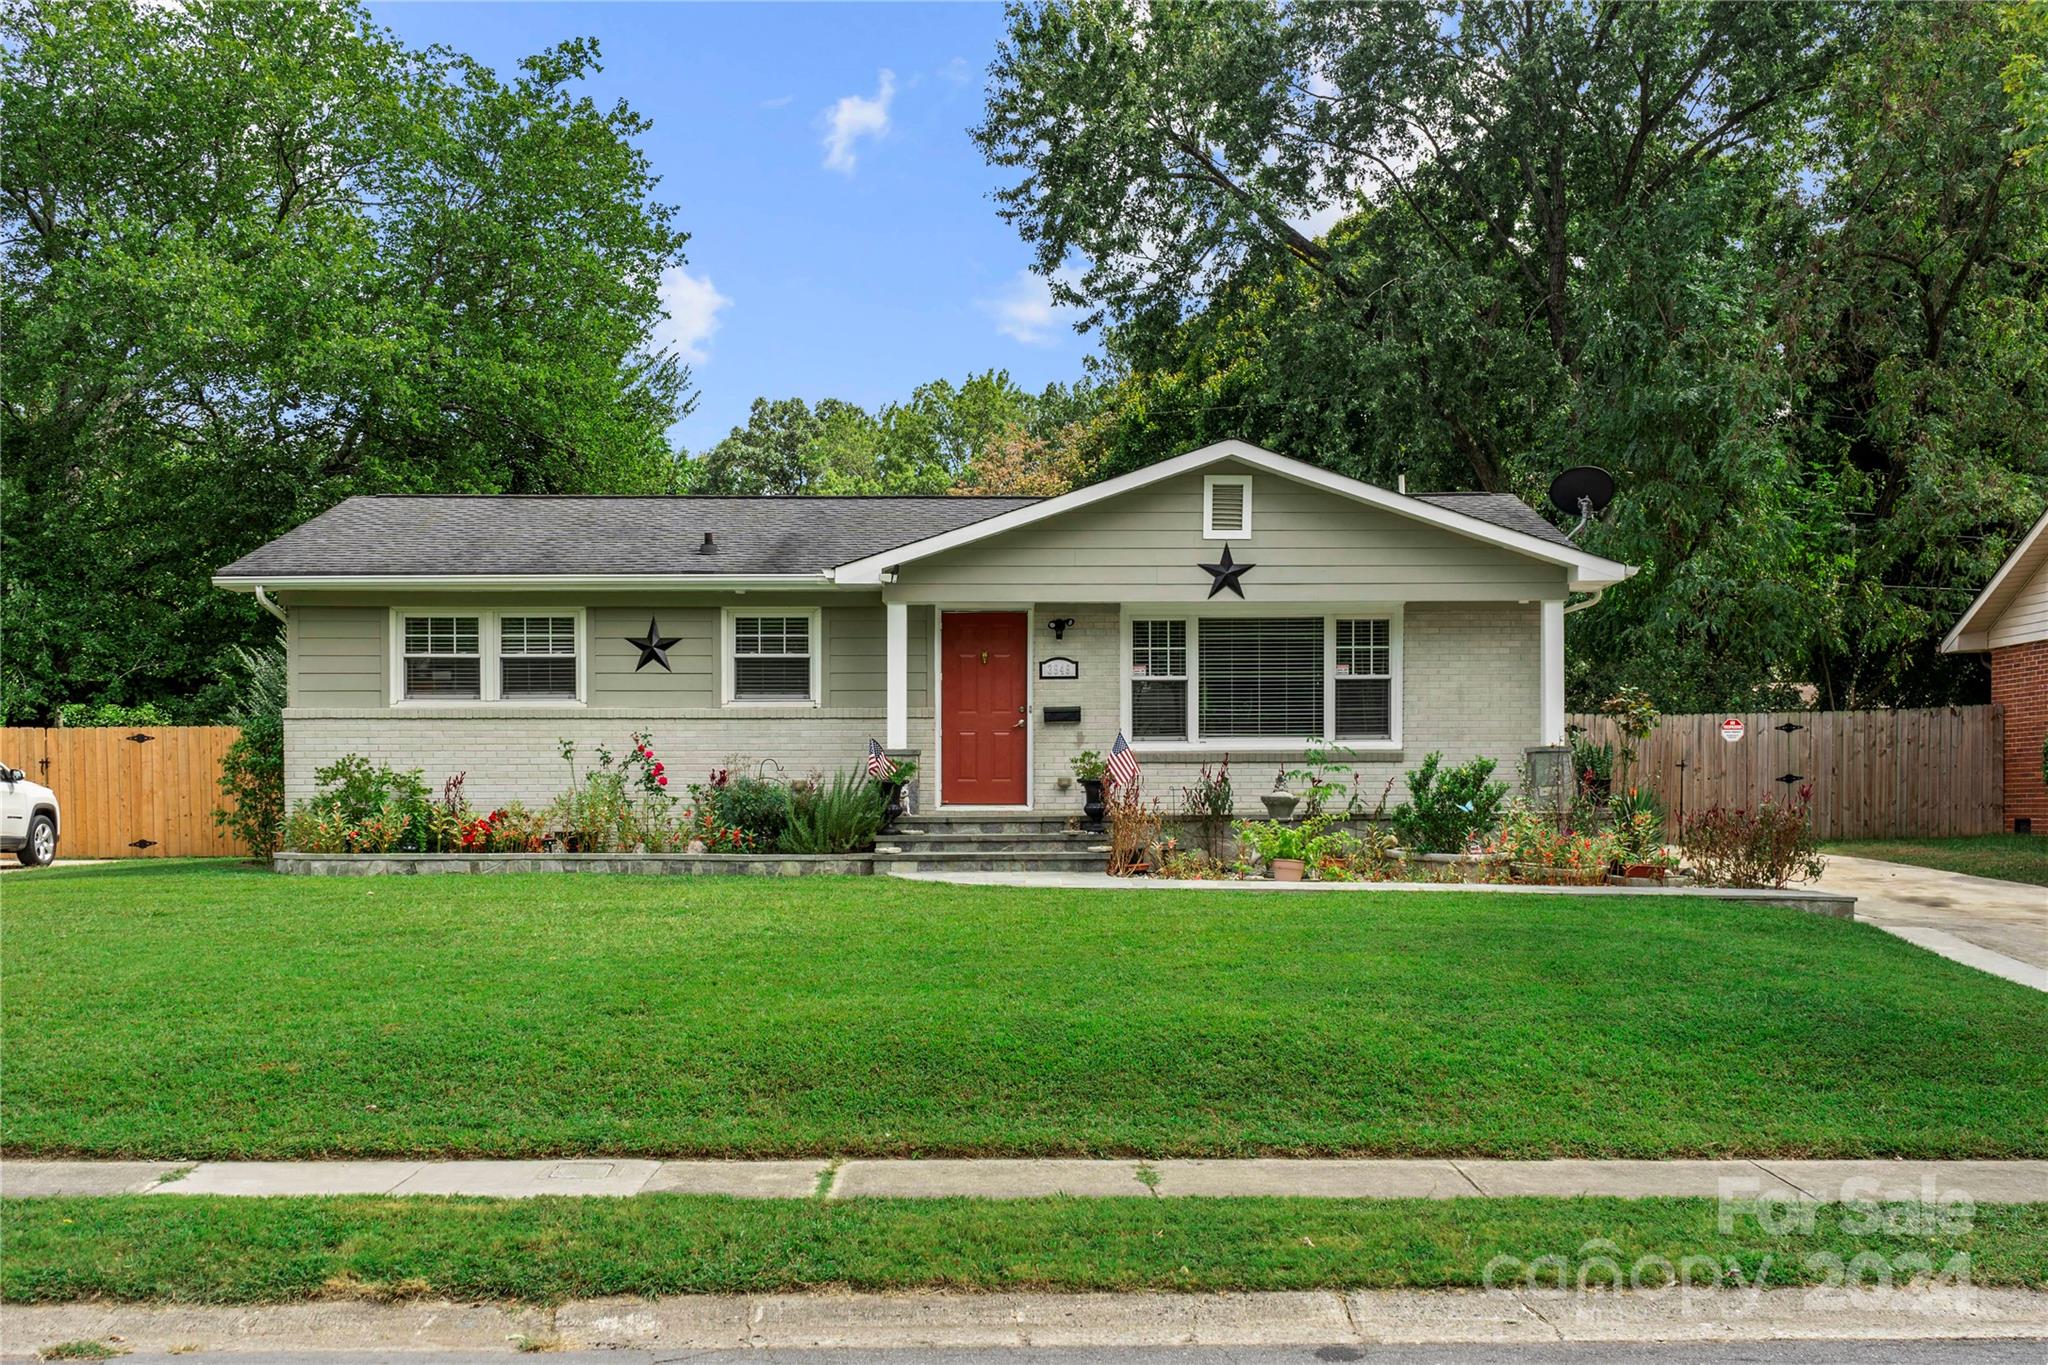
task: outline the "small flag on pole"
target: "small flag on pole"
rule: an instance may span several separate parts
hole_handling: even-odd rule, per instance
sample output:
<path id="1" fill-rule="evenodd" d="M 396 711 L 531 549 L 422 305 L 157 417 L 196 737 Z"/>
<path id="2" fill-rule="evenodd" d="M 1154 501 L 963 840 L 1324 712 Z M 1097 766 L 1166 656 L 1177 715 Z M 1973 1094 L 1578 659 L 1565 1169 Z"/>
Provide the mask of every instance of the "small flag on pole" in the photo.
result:
<path id="1" fill-rule="evenodd" d="M 1105 767 L 1105 775 L 1112 787 L 1120 787 L 1136 782 L 1139 774 L 1139 764 L 1123 733 L 1119 732 L 1109 754 Z"/>
<path id="2" fill-rule="evenodd" d="M 886 754 L 878 741 L 871 738 L 868 748 L 867 765 L 867 773 L 872 779 L 882 780 L 893 775 L 896 770 L 896 765 Z"/>

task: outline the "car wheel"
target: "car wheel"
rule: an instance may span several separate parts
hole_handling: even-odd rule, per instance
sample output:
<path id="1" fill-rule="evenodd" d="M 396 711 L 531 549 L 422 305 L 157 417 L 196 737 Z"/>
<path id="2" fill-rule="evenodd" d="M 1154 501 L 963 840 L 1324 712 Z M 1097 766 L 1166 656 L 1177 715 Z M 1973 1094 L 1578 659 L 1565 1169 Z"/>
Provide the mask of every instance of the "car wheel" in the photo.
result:
<path id="1" fill-rule="evenodd" d="M 23 866 L 45 866 L 54 862 L 57 840 L 56 826 L 47 814 L 37 814 L 31 819 L 25 843 L 18 856 Z"/>

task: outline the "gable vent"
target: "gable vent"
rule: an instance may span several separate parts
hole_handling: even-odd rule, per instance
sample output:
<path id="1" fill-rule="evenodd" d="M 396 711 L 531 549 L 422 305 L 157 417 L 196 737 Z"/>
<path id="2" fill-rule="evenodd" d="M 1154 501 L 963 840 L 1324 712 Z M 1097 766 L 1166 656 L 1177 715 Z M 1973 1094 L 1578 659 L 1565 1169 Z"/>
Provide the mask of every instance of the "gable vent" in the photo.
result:
<path id="1" fill-rule="evenodd" d="M 1251 529 L 1251 481 L 1249 476 L 1212 476 L 1205 481 L 1204 536 L 1210 538 L 1232 538 L 1249 536 Z"/>

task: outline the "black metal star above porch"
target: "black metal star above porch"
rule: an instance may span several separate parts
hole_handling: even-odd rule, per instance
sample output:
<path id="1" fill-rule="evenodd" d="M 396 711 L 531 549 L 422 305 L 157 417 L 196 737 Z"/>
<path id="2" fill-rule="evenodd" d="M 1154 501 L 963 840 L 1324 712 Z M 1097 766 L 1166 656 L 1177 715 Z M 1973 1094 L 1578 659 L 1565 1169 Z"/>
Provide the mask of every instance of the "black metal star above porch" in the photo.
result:
<path id="1" fill-rule="evenodd" d="M 1197 565 L 1212 576 L 1212 584 L 1208 595 L 1211 599 L 1226 588 L 1233 592 L 1242 599 L 1245 595 L 1240 583 L 1242 576 L 1254 568 L 1256 564 L 1238 564 L 1234 562 L 1230 549 L 1226 544 L 1219 563 L 1205 563 Z"/>
<path id="2" fill-rule="evenodd" d="M 627 637 L 626 642 L 638 648 L 641 652 L 635 667 L 636 672 L 650 663 L 657 663 L 666 671 L 672 671 L 667 655 L 667 650 L 679 642 L 680 637 L 666 637 L 661 635 L 655 618 L 651 617 L 645 637 L 639 638 Z"/>

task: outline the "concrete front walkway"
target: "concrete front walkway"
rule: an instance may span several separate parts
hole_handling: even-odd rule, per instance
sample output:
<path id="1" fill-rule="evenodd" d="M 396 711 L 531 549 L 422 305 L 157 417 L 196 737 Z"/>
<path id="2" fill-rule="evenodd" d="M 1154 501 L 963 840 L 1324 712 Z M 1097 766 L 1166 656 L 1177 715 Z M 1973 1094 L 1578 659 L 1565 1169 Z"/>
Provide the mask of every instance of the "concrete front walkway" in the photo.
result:
<path id="1" fill-rule="evenodd" d="M 1856 898 L 1856 916 L 1925 949 L 2037 989 L 2048 990 L 2048 888 L 1884 861 L 1830 854 L 1820 888 Z"/>
<path id="2" fill-rule="evenodd" d="M 13 1197 L 134 1194 L 157 1196 L 452 1195 L 517 1198 L 545 1195 L 624 1196 L 662 1192 L 754 1198 L 1088 1197 L 1281 1196 L 1344 1198 L 1431 1198 L 1541 1196 L 1760 1198 L 1829 1202 L 1969 1200 L 1976 1203 L 2048 1202 L 2048 1161 L 1633 1160 L 1335 1159 L 1158 1160 L 1008 1159 L 709 1161 L 587 1158 L 508 1161 L 111 1162 L 11 1161 L 0 1163 L 0 1194 Z"/>

